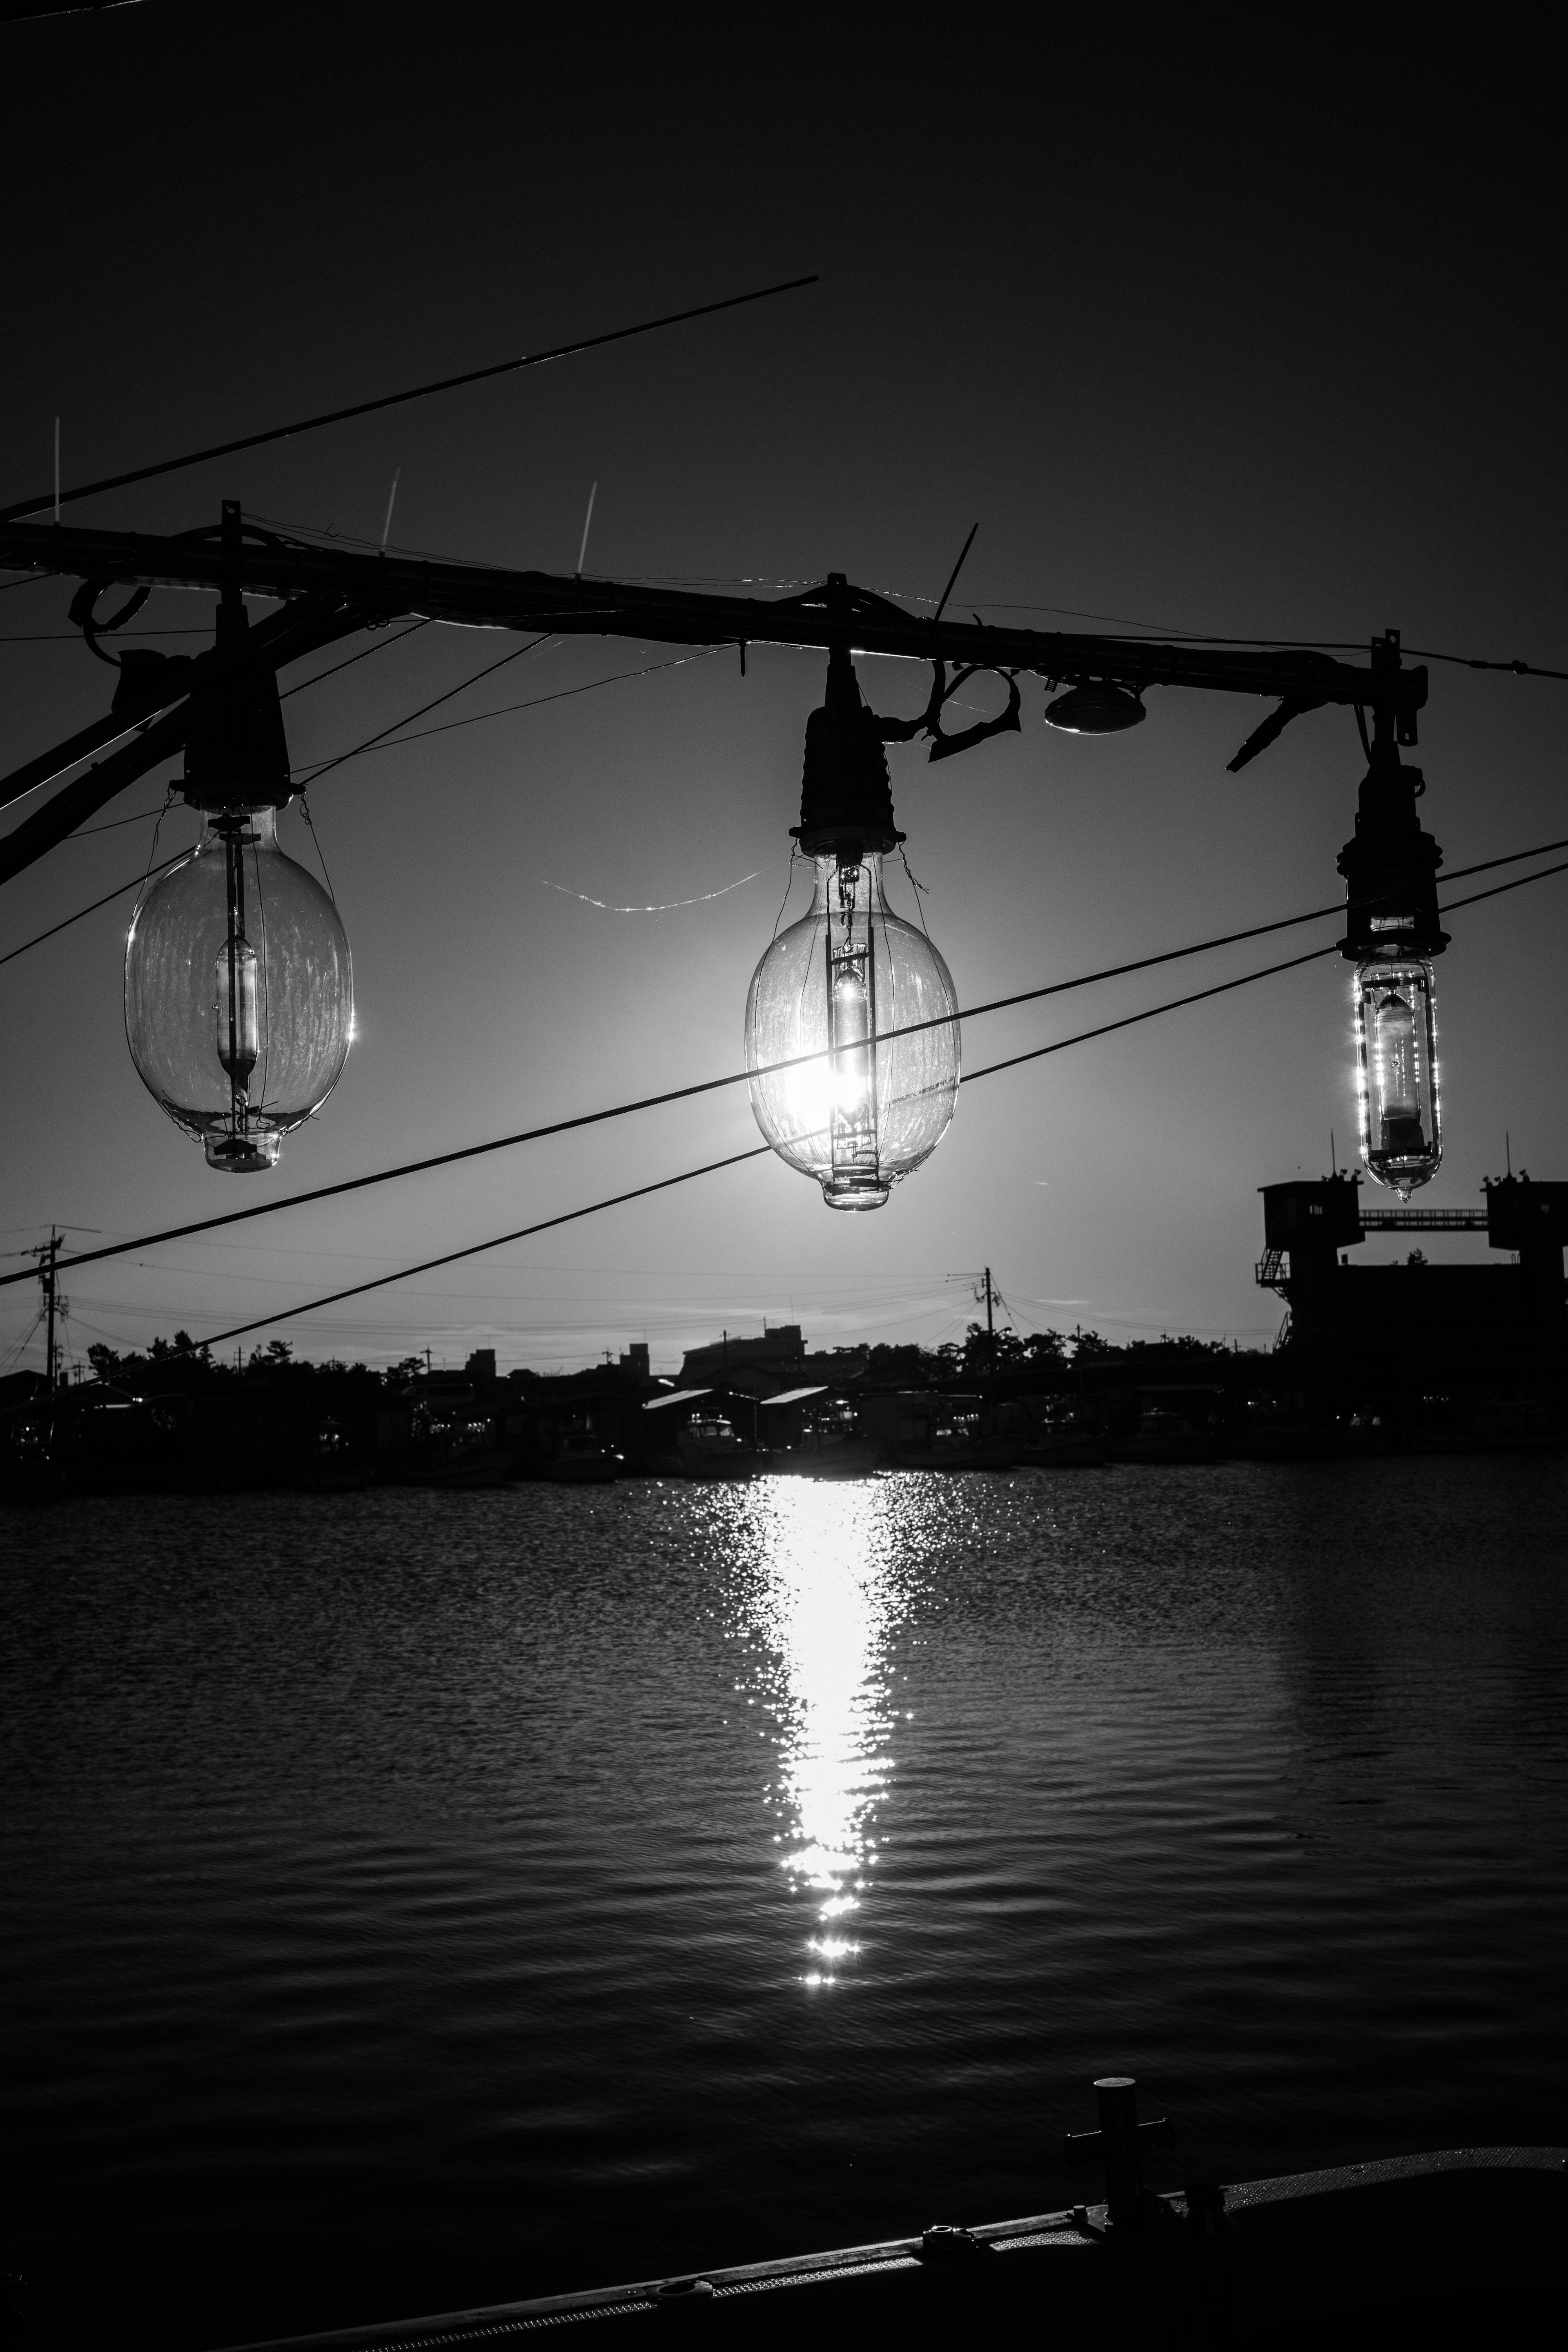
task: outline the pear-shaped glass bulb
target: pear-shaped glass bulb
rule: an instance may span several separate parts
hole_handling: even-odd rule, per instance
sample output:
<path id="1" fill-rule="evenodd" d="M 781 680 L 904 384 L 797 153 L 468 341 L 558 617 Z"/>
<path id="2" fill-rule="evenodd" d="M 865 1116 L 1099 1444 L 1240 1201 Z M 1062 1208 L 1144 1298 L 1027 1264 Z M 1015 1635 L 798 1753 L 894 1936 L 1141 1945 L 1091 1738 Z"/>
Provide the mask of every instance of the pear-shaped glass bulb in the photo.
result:
<path id="1" fill-rule="evenodd" d="M 817 1181 L 830 1207 L 868 1210 L 886 1203 L 891 1186 L 929 1157 L 950 1121 L 961 1075 L 956 991 L 943 959 L 926 936 L 889 910 L 883 892 L 880 856 L 868 851 L 858 863 L 840 865 L 834 856 L 816 857 L 815 899 L 808 914 L 776 938 L 756 968 L 748 1000 L 744 1039 L 752 1108 L 763 1136 L 783 1160 Z M 893 1037 L 887 1033 L 923 1022 L 936 1024 Z"/>
<path id="2" fill-rule="evenodd" d="M 347 939 L 333 904 L 316 879 L 279 847 L 274 808 L 230 808 L 211 814 L 201 843 L 158 881 L 136 911 L 126 944 L 125 1002 L 126 1035 L 138 1074 L 177 1126 L 204 1142 L 209 1165 L 227 1172 L 249 1172 L 276 1163 L 282 1137 L 321 1106 L 340 1076 L 353 1034 L 352 967 Z"/>

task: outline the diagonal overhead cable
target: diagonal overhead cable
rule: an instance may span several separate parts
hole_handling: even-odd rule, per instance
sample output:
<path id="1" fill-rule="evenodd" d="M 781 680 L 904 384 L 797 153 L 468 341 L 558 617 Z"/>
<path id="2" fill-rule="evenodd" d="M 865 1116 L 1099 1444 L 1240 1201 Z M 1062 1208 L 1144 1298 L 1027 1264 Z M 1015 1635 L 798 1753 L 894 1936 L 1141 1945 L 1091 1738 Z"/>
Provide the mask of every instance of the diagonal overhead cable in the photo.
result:
<path id="1" fill-rule="evenodd" d="M 329 772 L 372 749 L 399 749 L 398 742 L 386 742 L 383 740 L 479 682 L 504 665 L 546 642 L 542 635 L 515 649 L 451 689 L 341 754 L 300 772 L 301 792 L 305 792 Z M 637 678 L 707 657 L 708 648 L 626 673 L 619 673 L 504 708 L 500 712 L 477 714 L 480 718 L 506 715 L 594 690 L 599 687 Z M 129 877 L 110 891 L 0 955 L 0 967 L 47 940 L 68 927 L 142 884 L 149 874 L 139 874 Z M 282 698 L 324 680 L 380 648 L 376 645 L 289 688 Z M 397 644 L 428 624 L 422 619 L 398 636 L 385 639 L 384 643 Z M 189 853 L 184 852 L 149 869 L 149 873 L 160 873 Z M 108 827 L 79 829 L 66 839 L 82 839 L 90 832 L 111 829 Z M 426 733 L 445 731 L 439 727 L 405 739 L 412 743 Z M 151 810 L 139 813 L 142 819 L 157 813 Z M 138 822 L 133 818 L 116 822 Z"/>
<path id="2" fill-rule="evenodd" d="M 266 1328 L 295 1318 L 493 1250 L 545 1231 L 769 1154 L 773 1147 L 763 1144 L 526 1226 L 275 1311 L 211 1335 L 202 1345 L 212 1348 Z M 1245 973 L 1228 981 L 983 1067 L 963 1081 L 966 1086 L 1015 1066 L 1018 1062 L 1039 1058 L 1279 973 L 1337 952 L 1332 944 L 1280 963 Z M 35 1274 L 5 1277 L 8 1280 L 37 1278 Z M 176 1352 L 197 1352 L 198 1342 L 188 1349 Z"/>
<path id="3" fill-rule="evenodd" d="M 180 862 L 189 852 L 182 850 L 125 881 L 100 898 L 81 908 L 0 956 L 0 966 L 37 947 L 82 919 L 140 887 L 153 876 Z M 142 812 L 143 817 L 158 812 Z"/>
<path id="4" fill-rule="evenodd" d="M 766 1066 L 763 1071 L 742 1070 L 368 1173 L 273 1202 L 266 1202 L 113 1244 L 59 1261 L 61 1271 L 342 1195 L 743 1084 L 753 1076 L 803 1066 L 826 1057 L 820 1050 Z M 1013 1008 L 1344 912 L 1342 902 L 990 1001 L 933 1019 L 879 1033 L 879 1043 Z M 1339 951 L 1337 941 L 1305 955 L 1240 977 L 971 1073 L 962 1081 L 966 1086 L 985 1074 L 1137 1023 Z M 1445 905 L 1446 913 L 1568 870 L 1566 861 Z M 1450 881 L 1568 845 L 1566 839 L 1456 870 Z M 25 1273 L 0 1276 L 0 1287 L 33 1277 Z"/>
<path id="5" fill-rule="evenodd" d="M 327 412 L 58 492 L 54 490 L 0 509 L 0 522 L 13 521 L 45 509 L 186 468 L 211 460 L 510 373 L 537 366 L 810 286 L 818 281 L 816 273 L 701 305 Z"/>
<path id="6" fill-rule="evenodd" d="M 264 1316 L 212 1335 L 202 1346 L 214 1347 L 300 1313 L 314 1311 L 518 1241 L 770 1153 L 772 1146 L 762 1144 L 567 1212 L 498 1236 L 363 1282 L 308 1302 L 302 1307 Z"/>
<path id="7" fill-rule="evenodd" d="M 193 1353 L 331 1306 L 489 1252 L 511 1243 L 767 1155 L 773 1148 L 765 1143 L 722 1158 L 458 1249 L 230 1327 L 184 1349 L 171 1349 L 171 1355 Z M 965 1084 L 1140 1024 L 1337 953 L 1337 942 L 1274 965 L 1256 970 L 1207 988 L 986 1066 L 973 1073 Z M 1532 874 L 1450 905 L 1468 905 L 1546 877 Z M 32 1273 L 4 1277 L 6 1282 L 37 1277 Z M 1568 862 L 1547 872 L 1568 871 Z"/>

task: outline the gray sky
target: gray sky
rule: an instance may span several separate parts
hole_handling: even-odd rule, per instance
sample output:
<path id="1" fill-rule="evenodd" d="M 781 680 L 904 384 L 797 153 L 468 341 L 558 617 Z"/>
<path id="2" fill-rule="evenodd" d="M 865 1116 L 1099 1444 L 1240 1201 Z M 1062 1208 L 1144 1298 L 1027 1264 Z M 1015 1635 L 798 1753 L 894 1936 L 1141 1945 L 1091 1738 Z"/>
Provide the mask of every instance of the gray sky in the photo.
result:
<path id="1" fill-rule="evenodd" d="M 1565 666 L 1560 206 L 1529 99 L 1426 44 L 1422 88 L 1357 35 L 1361 71 L 1227 68 L 1219 50 L 1095 47 L 1023 32 L 938 70 L 891 16 L 737 35 L 732 13 L 595 19 L 581 33 L 506 7 L 465 9 L 444 36 L 427 9 L 274 6 L 258 50 L 241 14 L 151 4 L 0 31 L 9 77 L 38 98 L 7 138 L 16 233 L 0 258 L 10 352 L 0 392 L 7 498 L 47 482 L 58 412 L 68 481 L 771 279 L 819 269 L 815 291 L 91 502 L 75 520 L 174 530 L 209 523 L 226 495 L 260 518 L 374 542 L 400 467 L 393 542 L 451 557 L 570 571 L 595 478 L 591 572 L 791 588 L 837 570 L 896 598 L 934 597 L 972 522 L 980 526 L 954 610 L 1355 642 L 1396 625 L 1409 646 Z M 337 1094 L 270 1178 L 219 1179 L 146 1096 L 125 1053 L 120 980 L 128 898 L 1 970 L 0 1250 L 26 1248 L 48 1223 L 122 1234 L 737 1066 L 747 984 L 784 891 L 805 716 L 822 696 L 822 656 L 756 648 L 743 681 L 732 650 L 362 758 L 322 781 L 313 811 L 353 948 L 360 1036 Z M 303 1352 L 382 1359 L 495 1344 L 502 1363 L 574 1364 L 646 1336 L 658 1366 L 716 1329 L 800 1319 L 814 1341 L 953 1337 L 973 1308 L 951 1275 L 991 1263 L 1021 1326 L 1271 1338 L 1278 1303 L 1254 1286 L 1261 1184 L 1352 1158 L 1348 969 L 1334 960 L 962 1091 L 948 1139 L 876 1216 L 834 1216 L 806 1179 L 763 1161 L 277 1331 Z M 1349 713 L 1310 715 L 1239 779 L 1223 770 L 1263 705 L 1154 691 L 1143 728 L 1098 743 L 1052 734 L 1031 681 L 1022 732 L 938 766 L 895 746 L 894 798 L 934 935 L 967 1003 L 1333 900 L 1363 763 Z M 754 1141 L 742 1091 L 85 1273 L 69 1285 L 77 1344 L 215 1328 Z M 1502 1161 L 1568 1174 L 1560 1050 L 1565 877 L 1459 916 L 1438 976 L 1448 1160 L 1423 1202 L 1468 1205 Z M 1568 833 L 1560 748 L 1568 688 L 1436 667 L 1418 758 L 1449 867 Z M 111 678 L 65 635 L 68 583 L 0 593 L 0 687 L 9 768 L 104 709 Z M 342 749 L 498 656 L 500 639 L 434 628 L 286 706 L 295 766 Z M 1264 943 L 969 1026 L 966 1067 L 1290 952 Z M 149 858 L 150 817 L 68 843 L 3 894 L 0 953 L 137 871 Z M 527 656 L 438 716 L 458 719 L 675 657 L 679 649 L 579 640 Z M 861 683 L 879 709 L 913 711 L 927 673 L 868 661 Z M 207 628 L 208 601 L 161 593 L 139 625 Z M 21 1338 L 33 1300 L 0 1293 L 0 1354 Z M 159 776 L 94 821 L 153 808 Z M 592 907 L 693 899 L 656 916 Z"/>

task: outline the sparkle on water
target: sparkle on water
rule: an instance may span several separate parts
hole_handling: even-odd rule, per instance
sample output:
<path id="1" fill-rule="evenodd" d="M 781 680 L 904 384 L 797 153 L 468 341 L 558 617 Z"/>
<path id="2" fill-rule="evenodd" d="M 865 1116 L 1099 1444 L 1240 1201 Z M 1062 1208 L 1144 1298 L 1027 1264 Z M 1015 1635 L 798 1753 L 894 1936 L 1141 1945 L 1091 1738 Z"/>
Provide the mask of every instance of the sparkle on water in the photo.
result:
<path id="1" fill-rule="evenodd" d="M 894 1622 L 896 1530 L 889 1525 L 893 1488 L 877 1482 L 836 1483 L 774 1479 L 754 1490 L 753 1504 L 764 1578 L 757 1597 L 756 1629 L 780 1660 L 778 1800 L 786 1815 L 783 1864 L 796 1890 L 810 1903 L 820 1931 L 852 1918 L 866 1893 L 875 1860 L 874 1822 L 877 1801 L 890 1769 L 891 1713 L 884 1680 L 885 1654 Z M 813 1990 L 829 1986 L 859 1948 L 851 1935 L 819 1931 L 806 1937 L 804 1982 Z"/>
<path id="2" fill-rule="evenodd" d="M 1556 2140 L 1567 2098 L 1568 1466 L 1559 1460 L 1401 1461 L 800 1483 L 115 1499 L 5 1516 L 7 1639 L 0 1647 L 0 1851 L 9 1930 L 0 1951 L 0 2060 L 26 2163 L 6 2214 L 47 2346 L 109 2339 L 134 2305 L 174 2352 L 752 2260 L 1071 2201 L 1059 2135 L 1092 2120 L 1089 2076 L 1134 2072 L 1182 2135 L 1159 2184 L 1279 2172 L 1462 2142 Z"/>

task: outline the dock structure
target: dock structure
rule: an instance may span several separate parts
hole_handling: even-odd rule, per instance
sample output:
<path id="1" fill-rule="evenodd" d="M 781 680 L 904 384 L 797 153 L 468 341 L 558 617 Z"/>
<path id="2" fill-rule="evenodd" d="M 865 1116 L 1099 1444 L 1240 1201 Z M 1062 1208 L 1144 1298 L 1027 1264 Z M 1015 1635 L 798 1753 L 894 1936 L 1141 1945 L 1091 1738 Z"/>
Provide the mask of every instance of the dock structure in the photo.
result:
<path id="1" fill-rule="evenodd" d="M 1304 1389 L 1329 1388 L 1400 1414 L 1436 1402 L 1470 1402 L 1484 1397 L 1553 1402 L 1568 1389 L 1568 1302 L 1563 1253 L 1568 1239 L 1568 1183 L 1510 1175 L 1485 1184 L 1482 1205 L 1468 1209 L 1367 1206 L 1356 1179 L 1342 1175 L 1263 1186 L 1265 1247 L 1255 1278 L 1284 1299 L 1290 1313 L 1279 1345 L 1300 1369 Z M 1419 1239 L 1463 1234 L 1482 1234 L 1506 1262 L 1428 1265 Z M 1403 1258 L 1373 1265 L 1352 1263 L 1351 1251 L 1383 1235 L 1409 1236 L 1416 1245 Z"/>

